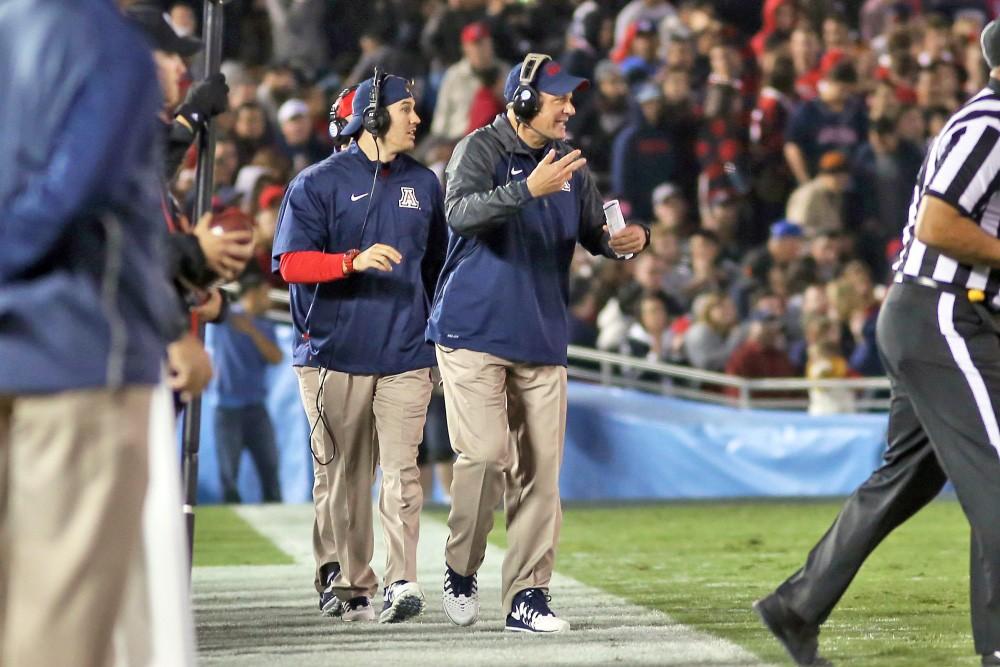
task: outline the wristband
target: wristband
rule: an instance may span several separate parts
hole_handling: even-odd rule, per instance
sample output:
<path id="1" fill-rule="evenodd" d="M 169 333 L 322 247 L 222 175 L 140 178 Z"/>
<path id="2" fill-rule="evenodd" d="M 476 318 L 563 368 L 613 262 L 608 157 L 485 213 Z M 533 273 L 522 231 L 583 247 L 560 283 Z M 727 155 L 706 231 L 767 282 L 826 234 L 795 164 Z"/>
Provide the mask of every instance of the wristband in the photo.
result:
<path id="1" fill-rule="evenodd" d="M 353 249 L 346 252 L 342 261 L 343 275 L 347 276 L 351 274 L 355 271 L 353 261 L 361 252 L 357 249 Z"/>

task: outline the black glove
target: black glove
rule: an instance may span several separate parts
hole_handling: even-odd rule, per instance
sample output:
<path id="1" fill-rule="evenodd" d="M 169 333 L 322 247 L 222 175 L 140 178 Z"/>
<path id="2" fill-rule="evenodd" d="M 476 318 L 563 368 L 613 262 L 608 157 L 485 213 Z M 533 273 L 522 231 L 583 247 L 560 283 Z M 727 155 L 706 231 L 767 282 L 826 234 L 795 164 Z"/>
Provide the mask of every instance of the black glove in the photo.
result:
<path id="1" fill-rule="evenodd" d="M 192 85 L 185 101 L 177 111 L 177 115 L 184 117 L 195 131 L 202 128 L 209 119 L 228 110 L 228 97 L 229 89 L 223 73 L 214 73 L 206 79 Z"/>

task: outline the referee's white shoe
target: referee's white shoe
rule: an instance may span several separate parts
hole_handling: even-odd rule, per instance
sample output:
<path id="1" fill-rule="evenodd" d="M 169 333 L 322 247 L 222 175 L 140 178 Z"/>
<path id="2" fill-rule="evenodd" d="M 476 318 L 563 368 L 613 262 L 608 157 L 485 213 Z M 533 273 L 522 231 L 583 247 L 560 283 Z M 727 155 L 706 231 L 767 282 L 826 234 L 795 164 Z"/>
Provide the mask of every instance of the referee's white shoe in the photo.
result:
<path id="1" fill-rule="evenodd" d="M 446 564 L 446 572 L 444 581 L 443 606 L 445 614 L 452 623 L 459 626 L 470 626 L 478 620 L 480 607 L 476 573 L 466 576 L 460 575 Z"/>

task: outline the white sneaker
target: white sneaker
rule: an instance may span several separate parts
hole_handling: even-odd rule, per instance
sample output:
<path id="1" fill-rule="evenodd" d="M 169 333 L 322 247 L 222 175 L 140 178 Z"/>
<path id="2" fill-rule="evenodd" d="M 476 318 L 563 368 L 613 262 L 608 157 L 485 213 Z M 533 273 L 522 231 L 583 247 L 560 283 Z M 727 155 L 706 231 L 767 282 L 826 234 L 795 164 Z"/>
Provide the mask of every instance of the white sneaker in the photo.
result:
<path id="1" fill-rule="evenodd" d="M 470 626 L 478 620 L 479 614 L 479 600 L 476 574 L 465 576 L 460 575 L 446 565 L 446 573 L 444 582 L 443 605 L 445 614 L 452 623 L 459 626 Z"/>
<path id="2" fill-rule="evenodd" d="M 570 630 L 570 624 L 566 621 L 557 617 L 548 606 L 548 596 L 542 589 L 532 588 L 521 591 L 515 596 L 510 612 L 506 618 L 505 630 L 518 632 L 539 633 L 553 633 L 564 632 Z"/>
<path id="3" fill-rule="evenodd" d="M 391 584 L 385 589 L 384 598 L 384 605 L 379 618 L 379 623 L 394 623 L 401 622 L 420 615 L 425 610 L 425 599 L 418 583 L 400 580 Z"/>
<path id="4" fill-rule="evenodd" d="M 346 622 L 374 622 L 376 619 L 375 612 L 370 600 L 367 596 L 358 596 L 348 601 L 343 605 L 342 620 Z"/>

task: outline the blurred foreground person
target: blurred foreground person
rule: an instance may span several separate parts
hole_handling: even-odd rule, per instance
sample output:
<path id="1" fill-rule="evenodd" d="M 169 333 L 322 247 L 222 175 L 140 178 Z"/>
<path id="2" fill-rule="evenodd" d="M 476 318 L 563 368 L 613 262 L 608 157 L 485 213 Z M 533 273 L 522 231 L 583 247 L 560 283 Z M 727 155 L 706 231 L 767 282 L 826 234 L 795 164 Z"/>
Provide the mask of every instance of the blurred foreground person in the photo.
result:
<path id="1" fill-rule="evenodd" d="M 152 387 L 160 382 L 166 344 L 181 334 L 185 322 L 166 277 L 158 193 L 160 168 L 154 119 L 161 103 L 152 59 L 140 35 L 128 26 L 111 0 L 11 0 L 0 4 L 0 79 L 5 83 L 0 112 L 0 260 L 0 665 L 110 665 L 112 632 L 129 578 L 122 576 L 138 552 L 146 476 Z"/>

